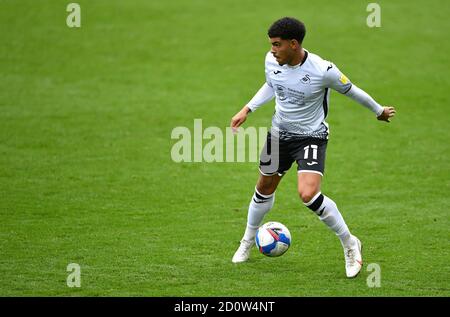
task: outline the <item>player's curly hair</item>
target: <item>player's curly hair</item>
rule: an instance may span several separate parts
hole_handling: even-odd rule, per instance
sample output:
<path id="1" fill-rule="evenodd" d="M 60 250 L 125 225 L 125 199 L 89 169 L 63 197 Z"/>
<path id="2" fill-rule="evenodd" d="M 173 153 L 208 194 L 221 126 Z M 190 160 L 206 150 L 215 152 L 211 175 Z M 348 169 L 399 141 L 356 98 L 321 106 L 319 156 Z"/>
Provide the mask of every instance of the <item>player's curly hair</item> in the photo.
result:
<path id="1" fill-rule="evenodd" d="M 290 17 L 283 17 L 273 23 L 270 27 L 268 31 L 268 35 L 270 38 L 279 37 L 286 40 L 296 39 L 301 44 L 306 34 L 306 29 L 304 24 L 300 21 L 294 18 Z"/>

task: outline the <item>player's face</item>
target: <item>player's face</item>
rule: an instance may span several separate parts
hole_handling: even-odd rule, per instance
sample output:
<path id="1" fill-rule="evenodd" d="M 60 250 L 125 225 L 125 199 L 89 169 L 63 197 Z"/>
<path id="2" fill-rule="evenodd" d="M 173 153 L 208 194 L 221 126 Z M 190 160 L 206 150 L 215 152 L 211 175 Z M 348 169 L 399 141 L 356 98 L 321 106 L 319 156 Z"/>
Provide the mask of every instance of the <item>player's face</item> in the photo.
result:
<path id="1" fill-rule="evenodd" d="M 282 39 L 279 37 L 274 37 L 276 38 L 271 38 L 269 39 L 271 43 L 271 52 L 276 59 L 279 65 L 283 65 L 289 63 L 294 58 L 295 54 L 296 41 L 292 40 L 286 40 Z"/>

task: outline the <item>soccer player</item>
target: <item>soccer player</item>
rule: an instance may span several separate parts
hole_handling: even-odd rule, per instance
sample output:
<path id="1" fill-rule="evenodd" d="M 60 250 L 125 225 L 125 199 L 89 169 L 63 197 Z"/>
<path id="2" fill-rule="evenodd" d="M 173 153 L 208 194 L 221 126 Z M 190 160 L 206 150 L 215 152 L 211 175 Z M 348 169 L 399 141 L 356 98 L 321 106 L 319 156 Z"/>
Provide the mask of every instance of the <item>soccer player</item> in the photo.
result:
<path id="1" fill-rule="evenodd" d="M 357 276 L 362 267 L 361 241 L 351 233 L 335 202 L 321 192 L 321 181 L 324 173 L 326 149 L 328 140 L 329 128 L 326 119 L 328 115 L 330 88 L 351 98 L 374 113 L 378 120 L 389 122 L 395 113 L 394 107 L 383 107 L 365 92 L 354 84 L 332 63 L 304 49 L 302 45 L 306 30 L 303 23 L 294 18 L 285 17 L 274 22 L 267 31 L 272 46 L 265 59 L 265 71 L 266 81 L 253 98 L 231 120 L 231 128 L 235 130 L 244 123 L 249 113 L 254 111 L 275 97 L 276 103 L 271 128 L 261 155 L 259 167 L 260 173 L 248 211 L 247 226 L 239 247 L 231 260 L 235 263 L 244 262 L 248 260 L 257 230 L 266 214 L 270 211 L 274 203 L 276 189 L 283 176 L 296 160 L 298 175 L 298 193 L 305 206 L 312 210 L 339 238 L 344 250 L 346 274 L 349 278 Z"/>

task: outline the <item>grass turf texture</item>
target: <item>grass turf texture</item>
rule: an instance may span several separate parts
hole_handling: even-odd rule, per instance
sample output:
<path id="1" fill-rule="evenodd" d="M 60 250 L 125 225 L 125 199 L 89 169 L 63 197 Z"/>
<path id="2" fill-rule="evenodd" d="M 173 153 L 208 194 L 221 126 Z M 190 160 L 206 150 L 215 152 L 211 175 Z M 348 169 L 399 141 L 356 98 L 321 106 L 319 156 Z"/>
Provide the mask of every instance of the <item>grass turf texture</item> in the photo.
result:
<path id="1" fill-rule="evenodd" d="M 0 72 L 2 87 L 0 94 L 0 218 L 0 296 L 313 296 L 449 296 L 449 206 L 448 57 L 449 1 L 378 1 L 382 9 L 382 28 L 366 27 L 367 1 L 313 1 L 196 1 L 80 1 L 82 28 L 72 30 L 65 25 L 67 1 L 0 1 Z M 272 21 L 286 15 L 302 18 L 308 28 L 304 47 L 336 63 L 349 78 L 383 104 L 395 105 L 399 115 L 389 124 L 377 122 L 369 111 L 333 91 L 328 119 L 331 129 L 323 191 L 336 201 L 350 228 L 363 242 L 365 267 L 357 279 L 346 280 L 340 241 L 298 200 L 294 167 L 277 190 L 277 202 L 265 221 L 274 220 L 288 225 L 294 239 L 290 250 L 281 258 L 266 258 L 253 249 L 249 263 L 234 266 L 230 261 L 245 227 L 247 209 L 258 173 L 257 163 L 174 163 L 170 157 L 172 129 L 177 126 L 193 127 L 194 118 L 203 118 L 203 126 L 227 127 L 231 118 L 264 82 L 263 59 L 269 47 L 265 32 Z M 245 126 L 269 126 L 274 102 L 252 114 Z M 366 283 L 368 263 L 378 263 L 381 268 L 381 288 L 369 288 Z M 81 288 L 66 287 L 68 263 L 81 264 Z"/>

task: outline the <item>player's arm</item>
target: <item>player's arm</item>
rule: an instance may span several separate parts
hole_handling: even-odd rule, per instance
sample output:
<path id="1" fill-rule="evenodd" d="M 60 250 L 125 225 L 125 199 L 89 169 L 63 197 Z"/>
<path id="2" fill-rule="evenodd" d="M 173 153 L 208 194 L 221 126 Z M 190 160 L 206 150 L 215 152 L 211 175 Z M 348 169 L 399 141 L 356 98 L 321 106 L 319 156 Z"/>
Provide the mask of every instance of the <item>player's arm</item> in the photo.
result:
<path id="1" fill-rule="evenodd" d="M 249 113 L 254 111 L 261 106 L 274 98 L 274 93 L 273 88 L 266 83 L 264 84 L 250 101 L 250 102 L 241 109 L 231 120 L 230 126 L 234 131 L 242 125 L 245 121 Z"/>
<path id="2" fill-rule="evenodd" d="M 390 106 L 384 107 L 378 104 L 371 96 L 361 89 L 353 84 L 349 91 L 344 95 L 346 95 L 367 108 L 376 114 L 378 120 L 389 122 L 389 119 L 395 115 L 395 108 Z"/>
<path id="3" fill-rule="evenodd" d="M 395 115 L 395 108 L 390 106 L 384 107 L 377 103 L 371 96 L 361 89 L 355 85 L 351 83 L 349 79 L 343 74 L 339 70 L 334 64 L 330 64 L 327 68 L 325 75 L 325 79 L 327 86 L 349 97 L 370 110 L 375 113 L 378 120 L 389 122 L 389 119 Z"/>

